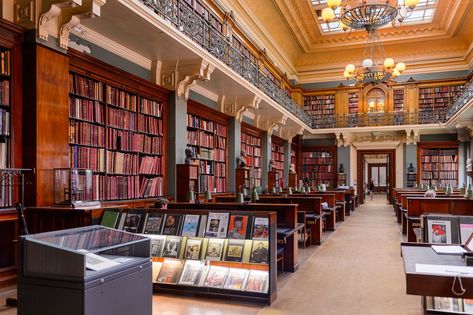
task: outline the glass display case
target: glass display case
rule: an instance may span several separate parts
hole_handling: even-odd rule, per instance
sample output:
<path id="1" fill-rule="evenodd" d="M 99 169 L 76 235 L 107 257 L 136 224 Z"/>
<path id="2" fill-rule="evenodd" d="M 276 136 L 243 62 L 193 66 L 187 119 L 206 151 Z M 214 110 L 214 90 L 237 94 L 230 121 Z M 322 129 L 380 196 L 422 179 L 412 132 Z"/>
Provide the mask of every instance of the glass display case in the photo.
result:
<path id="1" fill-rule="evenodd" d="M 152 275 L 150 257 L 150 238 L 101 226 L 86 227 L 36 234 L 21 237 L 21 269 L 18 286 L 19 303 L 18 314 L 151 314 L 152 296 L 152 288 L 150 281 Z"/>
<path id="2" fill-rule="evenodd" d="M 89 169 L 65 168 L 58 168 L 54 170 L 54 203 L 58 205 L 73 205 L 79 203 L 93 201 L 93 172 Z"/>

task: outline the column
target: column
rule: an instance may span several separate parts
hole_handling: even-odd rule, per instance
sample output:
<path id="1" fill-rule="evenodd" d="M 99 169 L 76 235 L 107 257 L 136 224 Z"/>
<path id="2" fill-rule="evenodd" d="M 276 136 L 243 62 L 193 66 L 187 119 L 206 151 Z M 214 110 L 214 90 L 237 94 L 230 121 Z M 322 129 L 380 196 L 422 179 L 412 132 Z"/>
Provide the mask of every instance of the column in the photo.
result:
<path id="1" fill-rule="evenodd" d="M 271 135 L 266 132 L 263 137 L 262 142 L 262 186 L 263 188 L 267 186 L 268 186 L 268 177 L 269 165 L 269 161 L 271 158 Z"/>
<path id="2" fill-rule="evenodd" d="M 235 170 L 237 166 L 236 163 L 237 158 L 240 154 L 241 150 L 241 122 L 234 118 L 231 118 L 229 122 L 228 141 L 228 171 L 229 173 L 227 178 L 228 182 L 228 191 L 232 192 L 236 192 L 235 182 L 236 182 L 235 174 Z"/>
<path id="3" fill-rule="evenodd" d="M 408 168 L 411 162 L 413 166 L 414 166 L 417 173 L 420 171 L 417 168 L 417 144 L 416 144 L 410 143 L 412 144 L 404 144 L 404 158 L 403 169 L 404 183 L 403 187 L 407 189 L 407 168 Z"/>
<path id="4" fill-rule="evenodd" d="M 351 182 L 350 179 L 350 146 L 339 146 L 337 149 L 337 168 L 335 171 L 337 175 L 338 176 L 338 170 L 340 166 L 340 164 L 343 164 L 344 169 L 344 173 L 346 177 L 345 185 L 349 186 Z M 337 186 L 338 184 L 338 177 L 337 178 Z"/>
<path id="5" fill-rule="evenodd" d="M 168 99 L 168 123 L 167 127 L 166 162 L 167 165 L 166 172 L 167 195 L 176 196 L 176 164 L 185 164 L 185 152 L 187 141 L 187 100 L 183 97 L 177 96 L 176 92 L 171 92 Z"/>

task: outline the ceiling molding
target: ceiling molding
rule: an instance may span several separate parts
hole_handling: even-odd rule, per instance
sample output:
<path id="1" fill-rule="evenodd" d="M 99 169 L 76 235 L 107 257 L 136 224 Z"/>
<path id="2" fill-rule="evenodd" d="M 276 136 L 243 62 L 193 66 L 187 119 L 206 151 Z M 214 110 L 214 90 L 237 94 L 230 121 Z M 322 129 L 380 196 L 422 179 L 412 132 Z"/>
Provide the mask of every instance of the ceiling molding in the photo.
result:
<path id="1" fill-rule="evenodd" d="M 83 25 L 79 25 L 82 32 L 72 32 L 77 36 L 82 38 L 100 47 L 134 63 L 146 69 L 150 70 L 152 61 L 145 57 L 122 45 Z"/>

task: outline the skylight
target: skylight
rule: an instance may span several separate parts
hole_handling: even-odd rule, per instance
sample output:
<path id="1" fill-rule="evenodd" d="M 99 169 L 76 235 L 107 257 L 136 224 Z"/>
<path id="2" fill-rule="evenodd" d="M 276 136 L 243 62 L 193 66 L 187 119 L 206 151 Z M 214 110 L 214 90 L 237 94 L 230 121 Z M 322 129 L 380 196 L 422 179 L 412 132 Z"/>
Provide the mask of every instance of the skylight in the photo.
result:
<path id="1" fill-rule="evenodd" d="M 417 6 L 410 16 L 404 19 L 402 25 L 431 23 L 435 15 L 436 7 L 438 0 L 420 0 Z M 322 33 L 327 34 L 339 32 L 342 32 L 341 28 L 338 26 L 338 22 L 333 22 L 328 25 L 324 23 L 321 17 L 321 11 L 326 5 L 327 0 L 311 0 L 311 1 L 315 8 L 317 15 L 317 21 Z M 399 5 L 404 5 L 404 0 L 398 0 Z M 341 9 L 337 7 L 336 13 L 338 17 Z M 389 28 L 393 26 L 390 23 L 382 28 Z"/>

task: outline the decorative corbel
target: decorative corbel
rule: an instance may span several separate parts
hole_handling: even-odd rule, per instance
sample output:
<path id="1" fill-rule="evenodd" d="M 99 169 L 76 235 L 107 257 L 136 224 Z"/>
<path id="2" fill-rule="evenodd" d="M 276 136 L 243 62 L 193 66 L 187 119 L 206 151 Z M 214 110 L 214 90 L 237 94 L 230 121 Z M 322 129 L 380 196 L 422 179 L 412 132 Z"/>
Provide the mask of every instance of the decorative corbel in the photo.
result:
<path id="1" fill-rule="evenodd" d="M 179 66 L 177 68 L 177 73 L 179 78 L 176 82 L 176 86 L 175 88 L 176 92 L 179 97 L 183 97 L 187 100 L 189 96 L 190 88 L 195 85 L 197 81 L 206 81 L 210 80 L 210 76 L 215 68 L 210 62 L 203 59 L 199 59 L 201 60 L 190 62 L 179 62 Z"/>
<path id="2" fill-rule="evenodd" d="M 286 115 L 282 114 L 279 116 L 272 116 L 268 114 L 265 115 L 261 113 L 258 113 L 256 117 L 256 125 L 258 128 L 266 131 L 271 135 L 273 130 L 276 126 L 280 126 L 285 125 L 286 122 L 288 117 Z"/>
<path id="3" fill-rule="evenodd" d="M 36 26 L 37 17 L 36 16 L 38 9 L 40 0 L 14 0 L 14 23 L 19 25 L 27 29 L 34 29 Z"/>
<path id="4" fill-rule="evenodd" d="M 41 14 L 38 21 L 38 34 L 39 38 L 44 40 L 48 40 L 49 35 L 57 36 L 58 33 L 50 34 L 50 26 L 54 28 L 50 22 L 58 18 L 58 17 L 62 9 L 73 8 L 82 5 L 82 0 L 48 0 L 50 1 L 43 0 Z"/>
<path id="5" fill-rule="evenodd" d="M 280 137 L 289 141 L 290 144 L 296 135 L 302 135 L 304 130 L 304 127 L 299 126 L 291 127 L 282 126 L 279 130 L 279 133 Z"/>
<path id="6" fill-rule="evenodd" d="M 473 122 L 465 121 L 467 122 L 463 121 L 465 122 L 461 122 L 457 123 L 455 127 L 458 129 L 464 128 L 465 129 L 469 136 L 469 137 L 473 137 Z"/>
<path id="7" fill-rule="evenodd" d="M 355 141 L 356 137 L 349 133 L 340 133 L 338 137 L 336 138 L 337 140 L 337 146 L 340 147 L 347 147 L 349 146 Z"/>
<path id="8" fill-rule="evenodd" d="M 83 0 L 83 4 L 79 6 L 74 7 L 61 10 L 60 18 L 59 31 L 59 41 L 60 47 L 66 49 L 68 48 L 69 38 L 70 33 L 75 27 L 79 25 L 81 19 L 92 18 L 100 16 L 100 12 L 101 8 L 106 2 L 106 0 Z"/>

